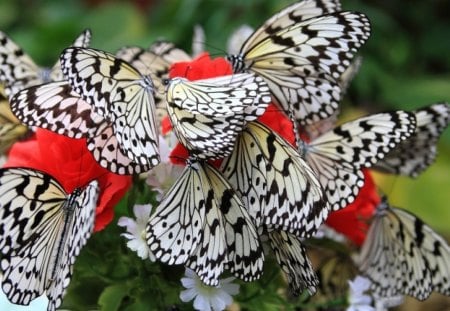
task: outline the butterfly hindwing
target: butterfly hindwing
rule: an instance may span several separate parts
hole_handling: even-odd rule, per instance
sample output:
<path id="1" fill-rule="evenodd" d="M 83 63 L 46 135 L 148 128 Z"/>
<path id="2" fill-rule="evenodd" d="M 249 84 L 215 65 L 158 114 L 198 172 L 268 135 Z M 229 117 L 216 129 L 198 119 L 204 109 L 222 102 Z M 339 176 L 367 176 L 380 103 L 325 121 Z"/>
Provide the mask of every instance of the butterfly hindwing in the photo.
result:
<path id="1" fill-rule="evenodd" d="M 412 177 L 416 177 L 429 167 L 434 161 L 437 155 L 437 143 L 440 136 L 446 129 L 450 121 L 450 105 L 445 102 L 437 103 L 415 111 L 417 126 L 415 132 L 408 139 L 401 143 L 384 157 L 384 158 L 376 163 L 375 168 L 383 172 L 408 176 Z"/>

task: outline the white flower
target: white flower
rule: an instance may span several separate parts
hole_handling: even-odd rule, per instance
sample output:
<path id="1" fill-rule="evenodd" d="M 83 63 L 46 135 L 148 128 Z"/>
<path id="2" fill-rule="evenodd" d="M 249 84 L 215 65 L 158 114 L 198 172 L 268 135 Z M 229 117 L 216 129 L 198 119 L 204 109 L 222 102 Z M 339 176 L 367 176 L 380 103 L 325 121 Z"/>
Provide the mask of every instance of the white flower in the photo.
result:
<path id="1" fill-rule="evenodd" d="M 152 204 L 139 205 L 135 204 L 133 210 L 136 220 L 128 217 L 120 217 L 118 221 L 118 226 L 126 227 L 127 233 L 122 233 L 121 235 L 128 239 L 127 247 L 134 251 L 136 251 L 138 256 L 143 259 L 149 258 L 151 261 L 155 261 L 155 258 L 153 254 L 150 250 L 146 242 L 145 235 L 145 230 L 147 222 L 149 218 L 152 207 Z"/>
<path id="2" fill-rule="evenodd" d="M 254 32 L 253 28 L 249 26 L 244 24 L 235 30 L 231 35 L 228 40 L 227 45 L 227 51 L 229 55 L 231 55 L 238 54 L 241 48 L 244 43 L 250 36 Z"/>
<path id="3" fill-rule="evenodd" d="M 184 168 L 183 166 L 177 165 L 170 162 L 170 153 L 178 142 L 175 135 L 173 131 L 167 135 L 165 139 L 161 134 L 159 140 L 161 162 L 149 172 L 147 178 L 146 183 L 151 186 L 153 190 L 159 193 L 156 199 L 161 200 L 162 196 L 169 188 L 181 174 Z"/>
<path id="4" fill-rule="evenodd" d="M 371 305 L 372 300 L 371 296 L 363 294 L 369 289 L 371 284 L 370 280 L 366 278 L 361 276 L 357 276 L 353 281 L 349 281 L 350 290 L 349 301 L 349 306 L 346 311 L 376 311 Z"/>
<path id="5" fill-rule="evenodd" d="M 235 278 L 231 277 L 219 281 L 219 285 L 215 287 L 204 285 L 192 269 L 186 269 L 185 273 L 185 277 L 181 279 L 182 285 L 187 289 L 180 292 L 180 298 L 184 303 L 194 299 L 194 307 L 196 310 L 207 311 L 219 311 L 224 309 L 233 302 L 231 295 L 236 295 L 239 291 L 239 285 L 231 283 Z"/>
<path id="6" fill-rule="evenodd" d="M 205 35 L 204 29 L 199 25 L 195 25 L 194 27 L 194 31 L 192 43 L 192 56 L 195 57 L 202 53 L 205 49 L 204 45 L 206 40 Z"/>

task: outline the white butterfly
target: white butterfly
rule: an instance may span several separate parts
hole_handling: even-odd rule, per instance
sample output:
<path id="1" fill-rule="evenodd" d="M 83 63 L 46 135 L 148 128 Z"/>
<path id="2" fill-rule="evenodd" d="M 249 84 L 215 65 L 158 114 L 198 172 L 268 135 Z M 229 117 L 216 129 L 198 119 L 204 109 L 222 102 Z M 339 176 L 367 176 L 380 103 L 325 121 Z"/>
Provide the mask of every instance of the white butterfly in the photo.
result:
<path id="1" fill-rule="evenodd" d="M 247 122 L 254 120 L 263 114 L 268 105 L 272 101 L 267 85 L 263 79 L 252 74 L 237 74 L 233 75 L 194 81 L 189 81 L 183 78 L 175 78 L 168 81 L 167 92 L 167 111 L 179 140 L 189 151 L 192 156 L 199 158 L 222 158 L 231 153 L 237 136 Z"/>
<path id="2" fill-rule="evenodd" d="M 435 160 L 437 153 L 437 143 L 440 136 L 450 123 L 450 106 L 447 102 L 439 103 L 414 111 L 417 122 L 417 126 L 414 134 L 391 151 L 381 160 L 376 163 L 374 168 L 383 172 L 404 175 L 412 177 L 416 177 L 429 167 Z"/>
<path id="3" fill-rule="evenodd" d="M 4 83 L 6 96 L 10 97 L 19 91 L 28 87 L 51 81 L 58 81 L 63 80 L 63 77 L 59 61 L 50 69 L 37 66 L 29 56 L 4 33 L 0 31 L 0 82 Z M 72 46 L 79 47 L 85 47 L 89 46 L 91 36 L 91 32 L 87 29 L 80 34 L 72 44 Z"/>
<path id="4" fill-rule="evenodd" d="M 170 265 L 183 264 L 194 270 L 205 284 L 213 286 L 218 285 L 218 278 L 225 268 L 230 270 L 235 276 L 246 281 L 251 281 L 261 277 L 264 258 L 258 235 L 250 217 L 244 207 L 242 201 L 219 171 L 205 162 L 189 162 L 181 176 L 169 190 L 154 213 L 149 219 L 146 230 L 146 239 L 152 253 L 161 261 Z"/>
<path id="5" fill-rule="evenodd" d="M 55 310 L 61 305 L 63 297 L 71 279 L 73 265 L 82 248 L 86 243 L 93 229 L 95 213 L 99 189 L 96 181 L 91 182 L 85 189 L 75 189 L 73 193 L 68 195 L 59 183 L 46 173 L 26 168 L 8 168 L 0 170 L 0 247 L 2 255 L 0 263 L 3 274 L 2 279 L 2 290 L 11 302 L 22 305 L 29 305 L 32 300 L 45 293 L 49 300 L 48 310 Z"/>
<path id="6" fill-rule="evenodd" d="M 374 164 L 403 140 L 410 136 L 414 132 L 416 123 L 414 114 L 400 111 L 375 114 L 345 123 L 303 145 L 306 160 L 318 176 L 320 183 L 323 187 L 333 210 L 337 210 L 344 207 L 353 202 L 364 183 L 364 177 L 361 169 L 370 167 Z"/>
<path id="7" fill-rule="evenodd" d="M 267 82 L 272 93 L 283 110 L 290 114 L 303 125 L 313 123 L 321 119 L 329 117 L 336 111 L 342 93 L 338 80 L 349 66 L 352 58 L 359 48 L 363 45 L 370 35 L 370 23 L 366 16 L 360 13 L 352 12 L 335 12 L 341 9 L 337 1 L 324 2 L 308 0 L 293 4 L 276 14 L 268 20 L 249 37 L 240 50 L 239 54 L 227 57 L 233 65 L 234 72 L 251 71 L 263 77 Z"/>
<path id="8" fill-rule="evenodd" d="M 73 90 L 84 100 L 92 106 L 93 111 L 111 123 L 114 129 L 115 136 L 128 158 L 141 165 L 151 167 L 157 165 L 160 161 L 158 146 L 158 137 L 155 118 L 155 105 L 153 95 L 153 83 L 150 77 L 141 75 L 139 71 L 124 61 L 106 52 L 93 49 L 69 48 L 64 50 L 61 56 L 61 65 L 65 77 L 69 82 Z"/>
<path id="9" fill-rule="evenodd" d="M 413 214 L 402 209 L 391 207 L 384 198 L 378 207 L 373 219 L 360 253 L 356 260 L 361 271 L 372 280 L 371 290 L 381 297 L 396 297 L 400 295 L 409 295 L 421 300 L 427 299 L 433 290 L 450 297 L 450 247 L 443 237 L 438 234 Z"/>
<path id="10" fill-rule="evenodd" d="M 71 89 L 70 85 L 66 81 L 54 82 L 28 88 L 17 93 L 11 100 L 11 108 L 14 113 L 22 122 L 30 127 L 39 127 L 47 129 L 59 134 L 74 138 L 87 138 L 87 146 L 98 163 L 110 171 L 119 174 L 134 174 L 149 170 L 151 166 L 134 162 L 126 154 L 119 143 L 112 125 L 102 117 L 93 112 L 91 105 L 81 99 L 79 95 Z"/>

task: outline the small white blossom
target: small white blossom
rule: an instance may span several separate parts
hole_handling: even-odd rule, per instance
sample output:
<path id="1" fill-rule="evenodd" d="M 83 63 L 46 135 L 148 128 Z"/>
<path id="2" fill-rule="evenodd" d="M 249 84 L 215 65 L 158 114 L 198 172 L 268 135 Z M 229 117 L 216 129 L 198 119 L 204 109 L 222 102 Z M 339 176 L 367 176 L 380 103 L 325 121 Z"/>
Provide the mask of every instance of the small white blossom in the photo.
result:
<path id="1" fill-rule="evenodd" d="M 192 56 L 195 57 L 205 51 L 205 43 L 206 39 L 205 32 L 202 26 L 198 25 L 194 25 L 194 31 L 192 43 Z"/>
<path id="2" fill-rule="evenodd" d="M 149 172 L 146 182 L 148 185 L 152 186 L 152 189 L 158 193 L 157 199 L 161 200 L 162 196 L 170 187 L 181 174 L 184 168 L 183 166 L 173 164 L 170 160 L 170 154 L 171 152 L 178 142 L 175 135 L 173 131 L 164 137 L 160 135 L 159 139 L 160 151 L 161 162 Z"/>
<path id="3" fill-rule="evenodd" d="M 369 290 L 371 284 L 370 280 L 366 278 L 361 276 L 357 276 L 353 281 L 349 281 L 350 290 L 349 301 L 349 306 L 346 311 L 375 311 L 375 308 L 371 307 L 372 297 L 363 293 Z"/>
<path id="4" fill-rule="evenodd" d="M 186 269 L 185 277 L 181 279 L 182 285 L 187 289 L 180 292 L 180 298 L 184 303 L 194 299 L 194 307 L 196 310 L 207 311 L 220 311 L 224 309 L 233 302 L 232 295 L 236 295 L 239 291 L 239 285 L 231 283 L 235 278 L 231 277 L 219 281 L 219 285 L 215 287 L 204 285 L 192 269 Z"/>
<path id="5" fill-rule="evenodd" d="M 118 225 L 126 228 L 127 232 L 120 235 L 128 239 L 127 247 L 136 252 L 139 257 L 143 259 L 149 258 L 151 261 L 155 261 L 155 257 L 148 247 L 145 237 L 145 228 L 151 212 L 152 206 L 151 204 L 147 204 L 143 205 L 134 205 L 133 210 L 136 220 L 128 217 L 120 217 L 118 221 Z"/>

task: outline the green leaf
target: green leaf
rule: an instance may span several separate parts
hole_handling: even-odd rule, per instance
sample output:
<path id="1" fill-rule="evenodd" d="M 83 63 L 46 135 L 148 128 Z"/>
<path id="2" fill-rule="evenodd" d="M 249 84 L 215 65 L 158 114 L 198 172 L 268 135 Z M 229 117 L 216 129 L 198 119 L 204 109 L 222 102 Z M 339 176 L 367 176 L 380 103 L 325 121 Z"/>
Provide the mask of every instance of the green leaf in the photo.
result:
<path id="1" fill-rule="evenodd" d="M 112 311 L 119 310 L 123 299 L 127 296 L 128 292 L 127 287 L 124 283 L 120 283 L 106 287 L 100 296 L 98 302 L 101 310 L 108 311 Z"/>

